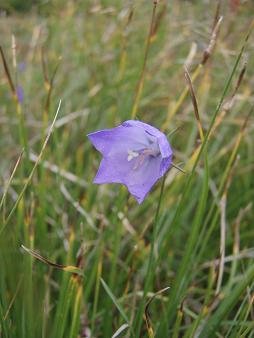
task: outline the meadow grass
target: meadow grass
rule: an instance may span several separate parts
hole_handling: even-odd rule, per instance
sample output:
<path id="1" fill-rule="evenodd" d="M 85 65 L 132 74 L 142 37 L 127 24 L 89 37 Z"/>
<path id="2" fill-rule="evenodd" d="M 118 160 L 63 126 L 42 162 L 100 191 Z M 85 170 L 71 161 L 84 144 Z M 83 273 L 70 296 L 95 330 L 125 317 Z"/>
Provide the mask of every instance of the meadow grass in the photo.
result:
<path id="1" fill-rule="evenodd" d="M 254 337 L 253 196 L 253 94 L 254 40 L 252 35 L 254 6 L 251 0 L 232 7 L 233 1 L 144 1 L 86 1 L 46 2 L 25 13 L 15 12 L 10 2 L 8 15 L 0 17 L 1 44 L 0 169 L 0 337 L 8 338 L 67 337 Z M 130 118 L 136 118 L 153 125 L 167 134 L 174 152 L 174 168 L 159 182 L 140 206 L 121 185 L 92 185 L 101 156 L 93 149 L 86 136 L 89 132 L 113 127 Z M 16 92 L 21 86 L 23 90 L 23 101 Z"/>

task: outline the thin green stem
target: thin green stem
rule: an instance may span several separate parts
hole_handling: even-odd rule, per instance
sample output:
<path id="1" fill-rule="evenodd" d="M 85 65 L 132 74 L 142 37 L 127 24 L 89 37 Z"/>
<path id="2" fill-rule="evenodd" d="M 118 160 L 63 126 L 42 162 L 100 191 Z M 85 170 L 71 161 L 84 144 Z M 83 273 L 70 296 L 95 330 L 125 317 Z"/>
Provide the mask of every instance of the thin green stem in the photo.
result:
<path id="1" fill-rule="evenodd" d="M 139 80 L 137 86 L 133 105 L 131 114 L 131 118 L 135 120 L 137 113 L 139 106 L 141 95 L 143 90 L 145 75 L 146 68 L 149 51 L 151 43 L 151 41 L 153 30 L 155 18 L 156 15 L 157 1 L 154 1 L 152 16 L 151 20 L 149 33 L 147 39 L 145 53 L 143 64 Z"/>
<path id="2" fill-rule="evenodd" d="M 60 99 L 56 113 L 50 128 L 48 134 L 42 147 L 39 155 L 34 166 L 31 171 L 29 176 L 20 193 L 15 203 L 8 216 L 6 220 L 0 229 L 0 236 L 9 222 L 19 204 L 27 188 L 31 182 L 36 169 L 39 164 L 41 160 L 45 149 L 50 137 L 60 109 L 61 104 L 61 100 Z"/>
<path id="3" fill-rule="evenodd" d="M 155 277 L 152 273 L 154 270 L 156 262 L 156 257 L 154 253 L 155 244 L 157 236 L 158 230 L 158 225 L 159 215 L 161 207 L 162 198 L 164 190 L 165 185 L 166 175 L 164 175 L 161 185 L 160 194 L 154 219 L 152 233 L 152 238 L 151 242 L 147 268 L 145 276 L 145 281 L 142 301 L 140 306 L 139 311 L 137 318 L 137 323 L 135 333 L 136 331 L 136 336 L 139 337 L 142 323 L 142 319 L 144 311 L 146 300 L 146 298 L 148 291 L 151 287 L 153 280 L 154 276 Z"/>

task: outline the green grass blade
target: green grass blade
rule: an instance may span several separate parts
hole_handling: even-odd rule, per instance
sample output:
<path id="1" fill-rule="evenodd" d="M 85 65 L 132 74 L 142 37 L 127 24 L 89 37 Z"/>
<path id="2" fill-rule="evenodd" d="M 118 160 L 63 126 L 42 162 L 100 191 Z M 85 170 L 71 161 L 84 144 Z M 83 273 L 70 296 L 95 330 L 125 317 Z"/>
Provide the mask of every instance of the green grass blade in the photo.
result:
<path id="1" fill-rule="evenodd" d="M 223 299 L 220 305 L 212 316 L 208 320 L 201 331 L 200 336 L 213 337 L 214 332 L 218 329 L 222 322 L 226 317 L 228 313 L 232 310 L 242 294 L 246 289 L 254 280 L 254 266 L 251 265 L 241 279 L 237 284 L 232 291 L 225 294 Z"/>
<path id="2" fill-rule="evenodd" d="M 114 295 L 106 283 L 103 279 L 104 278 L 100 278 L 102 285 L 104 289 L 116 307 L 120 313 L 123 318 L 129 326 L 131 329 L 131 324 L 128 317 L 125 312 L 121 305 L 119 303 Z"/>

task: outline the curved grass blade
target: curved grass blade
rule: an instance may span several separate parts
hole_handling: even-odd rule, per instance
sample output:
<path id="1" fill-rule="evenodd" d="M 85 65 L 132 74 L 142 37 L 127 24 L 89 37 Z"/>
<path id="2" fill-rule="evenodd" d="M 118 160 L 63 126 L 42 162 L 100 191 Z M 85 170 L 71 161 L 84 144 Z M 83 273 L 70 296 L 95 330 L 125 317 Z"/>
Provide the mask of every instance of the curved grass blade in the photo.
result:
<path id="1" fill-rule="evenodd" d="M 121 326 L 113 335 L 112 338 L 116 338 L 117 337 L 125 330 L 130 326 L 128 324 L 124 324 L 122 325 Z"/>
<path id="2" fill-rule="evenodd" d="M 23 155 L 24 151 L 24 149 L 23 149 L 20 154 L 17 161 L 16 162 L 14 168 L 8 181 L 4 190 L 4 192 L 1 199 L 0 204 L 0 211 L 2 207 L 4 202 L 9 188 L 11 184 L 13 178 L 18 167 Z"/>
<path id="3" fill-rule="evenodd" d="M 84 276 L 83 271 L 79 268 L 75 266 L 58 264 L 59 263 L 55 263 L 45 258 L 39 254 L 35 251 L 31 249 L 27 248 L 23 245 L 21 245 L 22 248 L 33 257 L 45 264 L 54 268 L 55 268 L 68 272 L 79 275 L 80 276 Z"/>
<path id="4" fill-rule="evenodd" d="M 152 302 L 157 296 L 170 289 L 170 287 L 165 287 L 157 292 L 150 298 L 145 307 L 145 313 L 146 325 L 149 338 L 155 338 L 152 326 L 152 324 L 149 312 L 149 307 Z"/>
<path id="5" fill-rule="evenodd" d="M 120 313 L 132 331 L 131 323 L 130 322 L 124 310 L 117 300 L 116 298 L 106 283 L 103 279 L 104 278 L 100 278 L 100 280 L 102 284 L 103 287 L 114 304 L 117 308 Z"/>

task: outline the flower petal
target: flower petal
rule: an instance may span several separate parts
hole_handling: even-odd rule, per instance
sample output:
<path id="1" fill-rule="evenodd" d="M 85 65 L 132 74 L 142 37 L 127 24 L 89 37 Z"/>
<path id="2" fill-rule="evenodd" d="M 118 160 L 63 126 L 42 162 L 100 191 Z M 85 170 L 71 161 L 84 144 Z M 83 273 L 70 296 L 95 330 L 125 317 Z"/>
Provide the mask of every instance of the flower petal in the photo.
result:
<path id="1" fill-rule="evenodd" d="M 147 194 L 151 189 L 152 187 L 161 176 L 160 170 L 161 162 L 162 158 L 159 156 L 155 158 L 151 157 L 146 158 L 143 163 L 137 170 L 133 170 L 124 178 L 123 182 L 127 187 L 129 191 L 135 198 L 139 204 L 142 203 Z"/>
<path id="2" fill-rule="evenodd" d="M 160 150 L 163 159 L 164 158 L 172 158 L 173 153 L 169 143 L 165 135 L 163 133 L 162 136 L 158 138 L 158 142 Z"/>
<path id="3" fill-rule="evenodd" d="M 93 183 L 97 184 L 110 183 L 122 183 L 121 177 L 120 177 L 118 172 L 115 170 L 115 166 L 109 161 L 104 159 L 101 160 L 100 166 L 96 175 L 93 181 Z"/>
<path id="4" fill-rule="evenodd" d="M 162 160 L 160 166 L 160 176 L 162 176 L 167 172 L 170 167 L 172 163 L 172 155 L 168 156 L 170 157 L 164 158 Z"/>
<path id="5" fill-rule="evenodd" d="M 149 134 L 157 138 L 161 137 L 159 136 L 163 136 L 165 135 L 156 128 L 150 125 L 140 121 L 136 120 L 127 120 L 121 125 L 126 126 L 128 126 L 141 128 L 147 132 Z"/>
<path id="6" fill-rule="evenodd" d="M 129 120 L 125 122 L 124 121 L 123 126 L 129 126 L 142 128 L 146 132 L 151 135 L 157 138 L 158 143 L 162 157 L 165 158 L 171 156 L 172 156 L 172 150 L 168 141 L 164 133 L 163 133 L 156 128 L 143 122 L 134 120 Z"/>
<path id="7" fill-rule="evenodd" d="M 125 126 L 121 125 L 115 128 L 99 131 L 92 133 L 88 134 L 88 137 L 97 150 L 102 153 L 106 157 L 110 157 L 116 153 L 121 153 L 125 152 L 128 153 L 128 150 L 136 150 L 141 149 L 149 145 L 149 141 L 144 131 L 137 127 L 130 127 Z"/>

